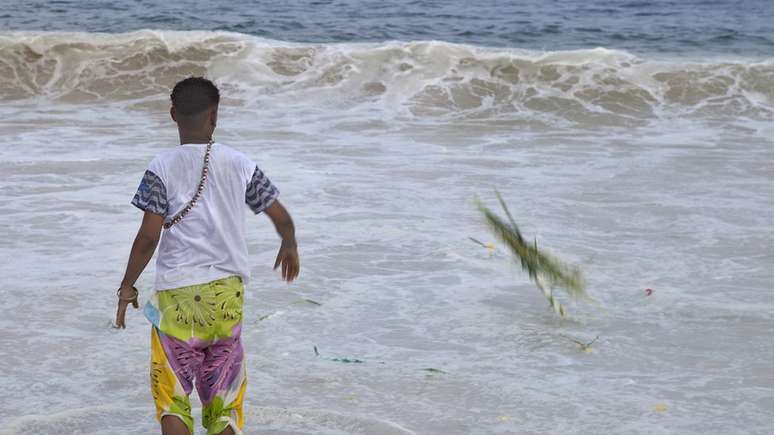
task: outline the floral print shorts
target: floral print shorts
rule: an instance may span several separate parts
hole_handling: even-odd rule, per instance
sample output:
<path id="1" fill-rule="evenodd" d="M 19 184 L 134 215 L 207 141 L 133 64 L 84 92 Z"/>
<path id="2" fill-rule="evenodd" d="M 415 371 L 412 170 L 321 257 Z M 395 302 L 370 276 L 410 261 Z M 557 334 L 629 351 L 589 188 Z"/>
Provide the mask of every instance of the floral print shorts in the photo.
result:
<path id="1" fill-rule="evenodd" d="M 239 435 L 243 426 L 243 402 L 246 386 L 246 371 L 244 354 L 240 338 L 244 289 L 241 278 L 232 276 L 204 284 L 154 292 L 144 308 L 145 315 L 153 324 L 151 332 L 151 366 L 150 375 L 151 389 L 156 407 L 156 418 L 160 421 L 164 415 L 178 416 L 188 427 L 190 434 L 194 433 L 189 395 L 195 386 L 203 407 L 202 423 L 209 435 L 219 434 L 229 426 Z"/>

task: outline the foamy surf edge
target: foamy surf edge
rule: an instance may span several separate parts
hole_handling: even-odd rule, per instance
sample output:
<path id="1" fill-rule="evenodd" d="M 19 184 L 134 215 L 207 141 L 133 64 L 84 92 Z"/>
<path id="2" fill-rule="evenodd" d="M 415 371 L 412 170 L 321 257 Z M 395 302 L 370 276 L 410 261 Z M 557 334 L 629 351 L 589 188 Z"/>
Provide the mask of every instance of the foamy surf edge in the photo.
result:
<path id="1" fill-rule="evenodd" d="M 18 435 L 32 433 L 43 435 L 64 433 L 93 434 L 101 434 L 109 430 L 114 433 L 137 434 L 147 433 L 149 427 L 157 430 L 157 424 L 153 418 L 153 413 L 150 407 L 126 407 L 114 405 L 103 405 L 84 408 L 76 408 L 61 412 L 44 415 L 29 415 L 10 419 L 2 424 L 1 435 Z M 244 409 L 246 424 L 244 431 L 245 435 L 256 433 L 274 433 L 284 431 L 292 431 L 292 433 L 327 434 L 378 433 L 388 435 L 412 435 L 416 433 L 393 422 L 368 416 L 353 414 L 346 414 L 318 409 L 253 406 L 247 405 Z M 201 408 L 193 408 L 193 413 L 196 427 L 200 425 Z"/>

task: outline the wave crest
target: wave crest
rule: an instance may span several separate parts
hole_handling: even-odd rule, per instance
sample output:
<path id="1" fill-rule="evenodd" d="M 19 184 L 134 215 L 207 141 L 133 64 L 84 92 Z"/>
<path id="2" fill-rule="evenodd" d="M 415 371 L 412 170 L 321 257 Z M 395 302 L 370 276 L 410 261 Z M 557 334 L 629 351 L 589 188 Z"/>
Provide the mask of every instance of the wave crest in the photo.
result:
<path id="1" fill-rule="evenodd" d="M 123 34 L 51 33 L 0 33 L 0 75 L 6 78 L 0 84 L 0 100 L 42 98 L 75 103 L 107 101 L 131 101 L 139 104 L 165 102 L 172 84 L 186 75 L 207 75 L 226 88 L 235 103 L 248 105 L 265 100 L 315 104 L 319 106 L 378 104 L 389 114 L 407 114 L 422 117 L 537 119 L 555 122 L 631 125 L 662 117 L 679 116 L 719 118 L 726 117 L 774 119 L 774 65 L 770 62 L 735 61 L 707 63 L 645 61 L 625 52 L 603 49 L 540 53 L 511 49 L 486 48 L 438 42 L 389 42 L 381 44 L 293 44 L 222 32 L 143 31 Z"/>

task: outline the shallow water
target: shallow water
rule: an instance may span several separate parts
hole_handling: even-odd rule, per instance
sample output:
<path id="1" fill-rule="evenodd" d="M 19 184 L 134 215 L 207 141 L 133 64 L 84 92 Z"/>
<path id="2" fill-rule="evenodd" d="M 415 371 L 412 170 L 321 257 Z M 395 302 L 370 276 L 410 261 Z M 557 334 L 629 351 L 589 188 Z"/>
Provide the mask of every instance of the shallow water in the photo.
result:
<path id="1" fill-rule="evenodd" d="M 232 34 L 146 32 L 120 35 L 0 34 L 0 65 L 13 71 L 16 82 L 0 84 L 1 186 L 0 293 L 5 315 L 0 318 L 1 431 L 43 433 L 150 433 L 156 430 L 147 380 L 149 329 L 139 310 L 129 312 L 127 331 L 111 331 L 115 295 L 141 214 L 129 204 L 147 162 L 160 151 L 176 144 L 176 131 L 166 112 L 168 87 L 182 74 L 205 72 L 219 83 L 224 97 L 215 138 L 253 156 L 282 191 L 281 199 L 297 221 L 303 275 L 288 287 L 270 270 L 278 244 L 269 221 L 259 216 L 248 234 L 254 281 L 249 285 L 244 333 L 249 375 L 247 433 L 769 433 L 774 425 L 772 264 L 774 175 L 772 65 L 767 60 L 671 61 L 608 49 L 542 53 L 441 43 L 293 44 Z M 494 208 L 494 189 L 501 191 L 527 237 L 583 269 L 597 306 L 564 299 L 572 317 L 560 322 L 501 245 L 493 254 L 467 240 L 492 241 L 473 202 L 476 194 Z M 150 294 L 152 264 L 137 283 L 143 296 Z M 582 352 L 570 338 L 587 341 L 599 336 L 590 353 Z M 359 358 L 363 364 L 342 364 L 327 357 Z"/>

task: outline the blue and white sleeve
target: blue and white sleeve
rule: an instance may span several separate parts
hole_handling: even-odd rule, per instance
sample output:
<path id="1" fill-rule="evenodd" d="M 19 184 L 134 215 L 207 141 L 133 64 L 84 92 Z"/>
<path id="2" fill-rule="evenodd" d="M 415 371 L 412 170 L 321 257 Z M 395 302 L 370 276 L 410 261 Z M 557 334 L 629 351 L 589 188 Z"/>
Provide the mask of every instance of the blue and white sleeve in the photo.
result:
<path id="1" fill-rule="evenodd" d="M 150 170 L 146 170 L 139 186 L 131 202 L 135 206 L 144 211 L 160 215 L 166 217 L 168 210 L 168 204 L 166 188 L 161 178 Z"/>
<path id="2" fill-rule="evenodd" d="M 252 176 L 247 185 L 245 197 L 245 201 L 250 208 L 255 214 L 259 214 L 272 204 L 277 198 L 279 194 L 279 190 L 271 182 L 260 169 L 256 166 Z"/>

